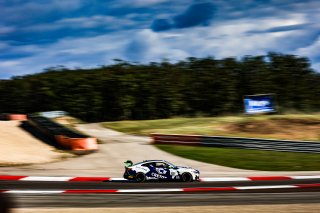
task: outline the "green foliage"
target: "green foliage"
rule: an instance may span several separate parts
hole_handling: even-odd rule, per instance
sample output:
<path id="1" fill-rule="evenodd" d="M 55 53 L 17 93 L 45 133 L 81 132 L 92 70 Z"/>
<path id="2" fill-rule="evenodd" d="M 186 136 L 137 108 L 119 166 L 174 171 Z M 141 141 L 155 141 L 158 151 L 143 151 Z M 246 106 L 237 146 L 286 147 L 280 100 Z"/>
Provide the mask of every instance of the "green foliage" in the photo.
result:
<path id="1" fill-rule="evenodd" d="M 167 145 L 155 145 L 159 148 L 163 150 L 182 157 L 192 159 L 199 161 L 231 167 L 243 169 L 257 170 L 270 171 L 320 171 L 320 154 L 301 153 L 281 152 L 267 151 L 251 150 L 237 149 L 221 148 L 203 147 L 189 146 Z"/>
<path id="2" fill-rule="evenodd" d="M 27 113 L 52 110 L 63 110 L 83 120 L 90 121 L 136 120 L 166 118 L 174 116 L 214 115 L 243 112 L 243 96 L 260 93 L 276 93 L 280 110 L 286 109 L 311 112 L 320 109 L 320 75 L 311 69 L 308 59 L 291 55 L 286 55 L 274 53 L 270 53 L 265 56 L 247 56 L 240 60 L 233 58 L 227 58 L 219 60 L 212 58 L 192 58 L 176 63 L 170 63 L 166 61 L 159 63 L 151 63 L 147 65 L 133 64 L 119 60 L 117 64 L 88 70 L 69 70 L 64 67 L 51 68 L 42 73 L 38 74 L 16 77 L 9 80 L 0 81 L 0 112 Z"/>

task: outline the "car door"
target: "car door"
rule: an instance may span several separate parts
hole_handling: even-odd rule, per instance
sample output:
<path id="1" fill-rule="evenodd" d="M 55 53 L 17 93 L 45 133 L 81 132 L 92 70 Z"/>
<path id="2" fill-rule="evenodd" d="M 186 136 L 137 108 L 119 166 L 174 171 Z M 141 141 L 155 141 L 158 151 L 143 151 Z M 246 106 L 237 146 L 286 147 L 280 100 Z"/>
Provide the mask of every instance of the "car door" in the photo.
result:
<path id="1" fill-rule="evenodd" d="M 153 179 L 157 179 L 157 177 L 155 177 L 157 173 L 154 163 L 146 163 L 141 166 L 146 167 L 150 170 L 146 173 L 145 174 L 148 179 L 149 178 Z"/>
<path id="2" fill-rule="evenodd" d="M 165 180 L 171 180 L 170 170 L 169 169 L 169 165 L 165 164 L 167 163 L 161 162 L 157 162 L 156 165 L 156 170 L 158 175 L 158 179 Z"/>

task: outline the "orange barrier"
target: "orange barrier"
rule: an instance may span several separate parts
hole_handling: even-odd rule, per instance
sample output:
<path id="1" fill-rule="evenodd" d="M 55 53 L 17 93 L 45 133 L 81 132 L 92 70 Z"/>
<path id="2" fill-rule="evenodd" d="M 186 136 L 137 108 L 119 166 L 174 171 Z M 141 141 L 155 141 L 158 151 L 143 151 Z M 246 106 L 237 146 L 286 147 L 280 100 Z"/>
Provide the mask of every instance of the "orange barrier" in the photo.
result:
<path id="1" fill-rule="evenodd" d="M 59 143 L 64 147 L 73 150 L 94 150 L 98 149 L 97 140 L 96 138 L 70 138 L 63 135 L 55 135 L 55 137 L 58 143 Z"/>
<path id="2" fill-rule="evenodd" d="M 7 117 L 8 120 L 27 120 L 27 115 L 25 114 L 8 114 Z"/>

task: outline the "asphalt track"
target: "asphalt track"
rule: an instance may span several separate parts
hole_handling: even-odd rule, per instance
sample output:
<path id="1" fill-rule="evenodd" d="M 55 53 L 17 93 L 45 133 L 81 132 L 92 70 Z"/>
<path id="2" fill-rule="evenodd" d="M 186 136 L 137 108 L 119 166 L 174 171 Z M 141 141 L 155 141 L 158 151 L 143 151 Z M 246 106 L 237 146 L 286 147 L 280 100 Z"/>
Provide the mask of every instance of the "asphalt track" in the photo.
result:
<path id="1" fill-rule="evenodd" d="M 187 193 L 180 192 L 162 193 L 142 193 L 120 194 L 22 194 L 7 194 L 12 200 L 15 207 L 22 208 L 39 208 L 66 207 L 128 207 L 151 206 L 188 206 L 211 205 L 267 204 L 289 204 L 320 203 L 320 187 L 311 187 L 309 188 L 266 189 L 247 190 L 241 191 L 214 191 L 197 193 L 193 192 Z M 248 182 L 244 181 L 228 182 L 193 182 L 189 183 L 171 182 L 154 182 L 140 183 L 120 181 L 104 182 L 50 182 L 28 181 L 0 181 L 0 190 L 56 190 L 79 189 L 156 189 L 179 188 L 219 187 L 242 186 L 268 186 L 279 185 L 302 184 L 310 184 L 319 183 L 320 179 L 308 179 L 306 180 L 265 181 L 254 181 Z"/>

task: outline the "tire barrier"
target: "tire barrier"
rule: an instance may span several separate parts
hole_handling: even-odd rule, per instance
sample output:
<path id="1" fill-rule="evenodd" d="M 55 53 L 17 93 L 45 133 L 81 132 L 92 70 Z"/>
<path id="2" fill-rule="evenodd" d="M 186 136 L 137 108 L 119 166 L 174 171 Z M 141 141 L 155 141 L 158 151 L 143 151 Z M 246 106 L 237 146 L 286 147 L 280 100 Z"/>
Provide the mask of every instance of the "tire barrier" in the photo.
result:
<path id="1" fill-rule="evenodd" d="M 48 118 L 40 116 L 30 115 L 28 120 L 29 124 L 36 128 L 38 130 L 45 135 L 56 142 L 63 147 L 67 149 L 70 149 L 75 151 L 96 150 L 98 149 L 97 140 L 96 138 L 93 138 L 83 134 L 74 131 L 62 125 L 55 122 Z"/>
<path id="2" fill-rule="evenodd" d="M 234 137 L 214 136 L 205 136 L 197 135 L 199 136 L 191 135 L 174 135 L 154 134 L 150 134 L 153 139 L 153 143 L 157 144 L 161 144 L 192 145 L 197 145 L 213 147 L 235 148 L 248 149 L 264 150 L 277 151 L 296 152 L 315 153 L 320 153 L 320 142 L 314 141 L 302 141 L 280 140 L 267 139 L 249 138 Z M 198 142 L 194 141 L 198 140 Z"/>
<path id="3" fill-rule="evenodd" d="M 56 140 L 64 147 L 73 150 L 93 150 L 98 149 L 96 138 L 70 138 L 63 135 L 55 135 Z"/>

